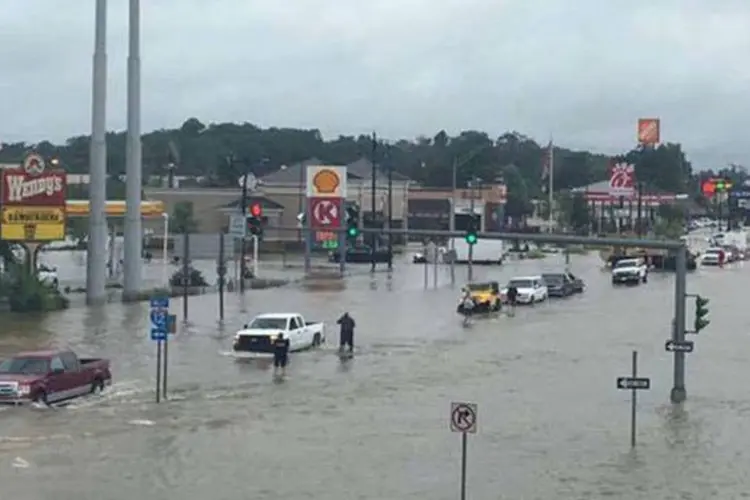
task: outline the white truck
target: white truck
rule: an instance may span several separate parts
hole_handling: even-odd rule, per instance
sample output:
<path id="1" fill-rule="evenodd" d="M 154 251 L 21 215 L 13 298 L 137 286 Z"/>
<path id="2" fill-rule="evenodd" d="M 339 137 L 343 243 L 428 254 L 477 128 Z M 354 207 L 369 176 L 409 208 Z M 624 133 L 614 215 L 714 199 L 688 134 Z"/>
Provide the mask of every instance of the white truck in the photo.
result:
<path id="1" fill-rule="evenodd" d="M 290 342 L 290 351 L 294 352 L 317 347 L 325 342 L 325 331 L 323 322 L 308 322 L 300 313 L 272 313 L 257 315 L 249 324 L 245 324 L 235 335 L 233 345 L 234 353 L 256 353 L 273 354 L 273 340 L 280 334 Z"/>
<path id="2" fill-rule="evenodd" d="M 648 267 L 643 258 L 628 258 L 619 260 L 613 265 L 611 273 L 612 279 L 612 284 L 634 284 L 647 283 L 648 277 Z"/>
<path id="3" fill-rule="evenodd" d="M 472 263 L 481 264 L 502 264 L 505 256 L 505 251 L 504 242 L 501 240 L 479 239 L 474 245 L 469 245 L 464 238 L 453 238 L 448 242 L 447 249 L 447 253 L 450 254 L 450 249 L 454 247 L 455 251 L 454 262 L 459 263 L 467 263 L 469 259 L 469 248 L 473 247 L 471 251 L 472 255 Z"/>

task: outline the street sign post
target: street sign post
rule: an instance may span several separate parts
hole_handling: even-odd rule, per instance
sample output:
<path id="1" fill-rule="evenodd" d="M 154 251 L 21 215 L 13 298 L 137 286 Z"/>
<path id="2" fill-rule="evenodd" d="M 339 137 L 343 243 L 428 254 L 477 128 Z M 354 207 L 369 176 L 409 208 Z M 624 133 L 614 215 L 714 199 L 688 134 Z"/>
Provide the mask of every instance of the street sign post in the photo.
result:
<path id="1" fill-rule="evenodd" d="M 694 349 L 694 341 L 675 341 L 670 339 L 665 342 L 665 350 L 668 352 L 673 352 L 692 353 Z"/>
<path id="2" fill-rule="evenodd" d="M 452 432 L 460 432 L 462 435 L 462 451 L 461 474 L 460 496 L 461 500 L 465 500 L 466 496 L 466 480 L 467 458 L 467 437 L 469 433 L 475 434 L 477 431 L 478 406 L 474 403 L 458 402 L 452 402 L 450 414 L 450 427 Z"/>
<path id="3" fill-rule="evenodd" d="M 617 377 L 616 384 L 617 389 L 627 390 L 631 390 L 631 431 L 630 435 L 631 441 L 631 447 L 636 447 L 636 420 L 637 398 L 637 390 L 650 390 L 650 378 L 638 377 L 638 351 L 632 351 L 632 373 L 630 377 Z"/>
<path id="4" fill-rule="evenodd" d="M 241 238 L 245 238 L 247 230 L 247 225 L 246 218 L 241 215 L 230 215 L 229 233 L 234 239 Z"/>
<path id="5" fill-rule="evenodd" d="M 166 398 L 167 390 L 168 356 L 168 335 L 176 332 L 176 315 L 169 314 L 169 296 L 151 298 L 149 315 L 150 323 L 150 338 L 157 343 L 156 392 L 156 402 L 159 403 L 162 395 Z M 162 346 L 165 353 L 162 358 Z"/>

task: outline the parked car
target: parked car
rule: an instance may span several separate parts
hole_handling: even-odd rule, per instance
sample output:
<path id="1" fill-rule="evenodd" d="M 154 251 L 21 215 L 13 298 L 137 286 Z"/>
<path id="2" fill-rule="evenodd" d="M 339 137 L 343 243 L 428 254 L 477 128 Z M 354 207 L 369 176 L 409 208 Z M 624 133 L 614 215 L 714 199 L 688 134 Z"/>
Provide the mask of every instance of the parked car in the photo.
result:
<path id="1" fill-rule="evenodd" d="M 112 377 L 109 360 L 94 358 L 80 358 L 71 350 L 50 351 L 39 351 L 23 352 L 0 362 L 0 403 L 21 404 L 27 402 L 55 403 L 102 390 L 111 383 Z"/>
<path id="2" fill-rule="evenodd" d="M 583 281 L 569 272 L 564 272 L 560 273 L 548 273 L 542 274 L 542 279 L 546 282 L 549 297 L 566 297 L 578 293 L 582 293 L 585 287 Z"/>

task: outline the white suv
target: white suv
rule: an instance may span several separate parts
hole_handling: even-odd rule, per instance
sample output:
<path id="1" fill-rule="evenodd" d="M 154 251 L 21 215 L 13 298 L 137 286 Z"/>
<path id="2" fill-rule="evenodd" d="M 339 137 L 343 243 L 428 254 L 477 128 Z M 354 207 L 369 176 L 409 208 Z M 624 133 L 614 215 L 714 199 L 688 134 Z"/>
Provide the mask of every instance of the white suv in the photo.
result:
<path id="1" fill-rule="evenodd" d="M 634 284 L 647 283 L 648 277 L 648 267 L 643 258 L 628 258 L 617 261 L 613 266 L 611 274 L 612 278 L 612 284 L 623 284 L 621 283 Z"/>
<path id="2" fill-rule="evenodd" d="M 520 304 L 532 304 L 545 301 L 548 297 L 548 289 L 545 282 L 541 276 L 531 276 L 527 277 L 518 277 L 511 279 L 505 289 L 501 290 L 501 297 L 506 298 L 509 286 L 513 286 L 518 290 L 517 301 Z"/>

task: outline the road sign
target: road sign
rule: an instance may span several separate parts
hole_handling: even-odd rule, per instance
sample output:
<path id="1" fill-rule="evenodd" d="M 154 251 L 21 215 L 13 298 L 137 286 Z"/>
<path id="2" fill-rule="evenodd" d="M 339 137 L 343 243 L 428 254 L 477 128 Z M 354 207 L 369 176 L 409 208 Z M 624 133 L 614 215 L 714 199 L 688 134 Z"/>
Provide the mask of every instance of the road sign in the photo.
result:
<path id="1" fill-rule="evenodd" d="M 689 353 L 693 352 L 694 348 L 694 341 L 682 341 L 678 342 L 670 339 L 666 341 L 665 346 L 665 350 L 669 352 L 678 352 Z"/>
<path id="2" fill-rule="evenodd" d="M 167 309 L 169 306 L 169 297 L 154 297 L 150 299 L 150 307 L 153 309 Z"/>
<path id="3" fill-rule="evenodd" d="M 342 214 L 342 198 L 309 198 L 309 208 L 311 217 L 310 224 L 313 229 L 326 229 L 337 228 L 341 226 Z"/>
<path id="4" fill-rule="evenodd" d="M 150 323 L 152 329 L 158 329 L 166 331 L 167 329 L 167 312 L 159 309 L 155 309 L 150 311 Z"/>
<path id="5" fill-rule="evenodd" d="M 230 215 L 229 234 L 235 238 L 244 238 L 246 235 L 246 231 L 247 227 L 245 219 L 242 215 Z"/>
<path id="6" fill-rule="evenodd" d="M 150 336 L 151 340 L 156 341 L 163 341 L 167 340 L 167 332 L 159 329 L 156 329 L 152 328 L 150 332 Z"/>
<path id="7" fill-rule="evenodd" d="M 478 409 L 477 404 L 473 403 L 453 402 L 451 405 L 450 424 L 452 432 L 473 433 L 477 433 L 477 423 Z"/>
<path id="8" fill-rule="evenodd" d="M 609 193 L 612 196 L 630 196 L 634 193 L 635 175 L 635 170 L 634 165 L 626 163 L 613 163 L 610 170 Z"/>
<path id="9" fill-rule="evenodd" d="M 252 192 L 256 190 L 259 184 L 259 180 L 255 176 L 254 174 L 250 173 L 249 174 L 240 176 L 238 180 L 239 187 L 247 186 L 248 191 Z M 245 181 L 245 177 L 248 179 Z"/>
<path id="10" fill-rule="evenodd" d="M 617 380 L 616 385 L 618 389 L 629 389 L 650 390 L 650 379 L 643 377 L 618 377 Z"/>

